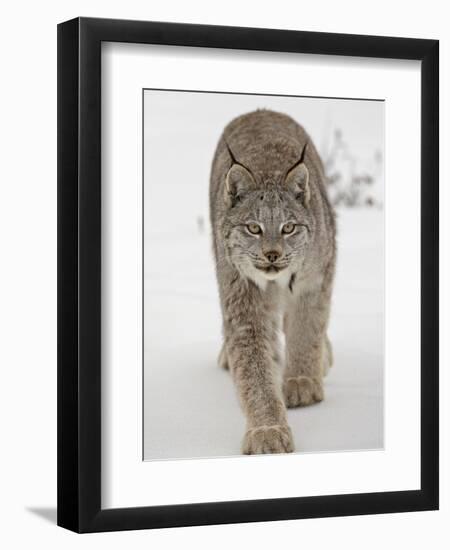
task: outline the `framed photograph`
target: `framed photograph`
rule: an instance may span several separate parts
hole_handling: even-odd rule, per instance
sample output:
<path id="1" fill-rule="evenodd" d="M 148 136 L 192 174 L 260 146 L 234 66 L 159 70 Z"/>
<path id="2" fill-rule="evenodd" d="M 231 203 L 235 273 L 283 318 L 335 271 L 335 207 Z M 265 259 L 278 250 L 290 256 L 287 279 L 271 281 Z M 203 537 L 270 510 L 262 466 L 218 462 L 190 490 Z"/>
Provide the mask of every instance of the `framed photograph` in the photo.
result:
<path id="1" fill-rule="evenodd" d="M 79 532 L 88 532 L 428 510 L 438 509 L 438 135 L 438 41 L 430 40 L 150 22 L 78 18 L 58 25 L 58 525 Z"/>

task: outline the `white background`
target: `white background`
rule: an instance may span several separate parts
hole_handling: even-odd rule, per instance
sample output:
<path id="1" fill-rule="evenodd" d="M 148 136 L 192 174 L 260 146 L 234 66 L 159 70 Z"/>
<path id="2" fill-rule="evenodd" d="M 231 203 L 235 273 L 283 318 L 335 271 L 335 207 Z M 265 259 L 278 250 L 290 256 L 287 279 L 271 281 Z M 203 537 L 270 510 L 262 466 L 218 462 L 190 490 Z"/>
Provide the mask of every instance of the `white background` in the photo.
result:
<path id="1" fill-rule="evenodd" d="M 325 1 L 302 5 L 294 2 L 260 3 L 255 11 L 255 2 L 229 1 L 223 4 L 194 1 L 110 2 L 70 0 L 63 3 L 18 3 L 3 13 L 1 113 L 2 157 L 0 177 L 3 192 L 0 207 L 2 265 L 1 302 L 2 341 L 0 363 L 4 374 L 0 391 L 2 467 L 0 471 L 2 532 L 0 541 L 12 548 L 43 544 L 48 548 L 97 548 L 102 544 L 114 548 L 129 545 L 135 548 L 168 548 L 180 546 L 187 548 L 225 548 L 249 545 L 269 548 L 287 545 L 313 545 L 317 548 L 339 547 L 377 549 L 394 544 L 399 538 L 407 548 L 448 547 L 448 523 L 450 519 L 450 486 L 448 472 L 450 441 L 448 392 L 449 374 L 443 368 L 441 380 L 442 488 L 440 512 L 282 522 L 261 524 L 205 527 L 149 532 L 118 533 L 80 537 L 56 528 L 53 523 L 56 500 L 56 23 L 79 15 L 302 29 L 307 30 L 437 38 L 441 40 L 441 98 L 450 97 L 450 40 L 444 2 L 429 1 L 426 10 L 420 2 L 390 2 L 381 0 L 374 6 L 356 1 L 339 2 Z M 441 242 L 442 281 L 450 280 L 449 187 L 442 185 Z M 441 104 L 441 182 L 449 181 L 450 126 L 448 101 Z M 450 363 L 449 345 L 445 338 L 449 330 L 449 295 L 447 286 L 441 293 L 442 321 L 442 365 Z"/>

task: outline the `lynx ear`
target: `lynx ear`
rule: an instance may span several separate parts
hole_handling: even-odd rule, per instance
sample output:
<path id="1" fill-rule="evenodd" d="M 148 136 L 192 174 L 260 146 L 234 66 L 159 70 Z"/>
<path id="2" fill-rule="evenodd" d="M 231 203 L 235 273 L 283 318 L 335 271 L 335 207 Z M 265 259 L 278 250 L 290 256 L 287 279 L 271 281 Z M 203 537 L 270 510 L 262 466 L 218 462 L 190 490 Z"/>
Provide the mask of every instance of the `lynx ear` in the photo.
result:
<path id="1" fill-rule="evenodd" d="M 290 170 L 287 175 L 285 180 L 286 184 L 289 188 L 293 190 L 297 199 L 301 200 L 301 201 L 305 207 L 309 207 L 310 198 L 309 175 L 308 169 L 304 163 L 300 163 Z"/>
<path id="2" fill-rule="evenodd" d="M 239 197 L 247 190 L 253 186 L 254 182 L 252 175 L 246 168 L 239 164 L 233 164 L 226 175 L 225 186 L 225 200 L 229 206 L 234 206 L 239 201 Z"/>
<path id="3" fill-rule="evenodd" d="M 285 183 L 294 193 L 297 199 L 301 201 L 306 208 L 308 208 L 310 200 L 309 171 L 304 162 L 307 147 L 308 143 L 305 143 L 298 162 L 289 170 L 285 178 Z"/>

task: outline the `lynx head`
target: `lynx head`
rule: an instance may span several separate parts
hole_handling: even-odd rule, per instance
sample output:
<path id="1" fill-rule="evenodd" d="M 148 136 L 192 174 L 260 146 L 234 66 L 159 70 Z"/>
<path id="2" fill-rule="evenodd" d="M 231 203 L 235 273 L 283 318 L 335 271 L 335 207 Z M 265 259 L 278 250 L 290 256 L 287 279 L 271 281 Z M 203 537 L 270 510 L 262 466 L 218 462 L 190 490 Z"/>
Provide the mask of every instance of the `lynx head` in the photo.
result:
<path id="1" fill-rule="evenodd" d="M 306 144 L 299 158 L 284 174 L 278 174 L 278 183 L 265 183 L 264 174 L 257 177 L 245 166 L 237 161 L 229 147 L 228 151 L 232 162 L 225 179 L 224 192 L 224 199 L 226 206 L 224 229 L 224 239 L 228 260 L 242 273 L 256 281 L 279 280 L 286 280 L 285 274 L 291 274 L 298 269 L 302 262 L 313 227 L 310 205 L 309 171 L 304 161 Z"/>

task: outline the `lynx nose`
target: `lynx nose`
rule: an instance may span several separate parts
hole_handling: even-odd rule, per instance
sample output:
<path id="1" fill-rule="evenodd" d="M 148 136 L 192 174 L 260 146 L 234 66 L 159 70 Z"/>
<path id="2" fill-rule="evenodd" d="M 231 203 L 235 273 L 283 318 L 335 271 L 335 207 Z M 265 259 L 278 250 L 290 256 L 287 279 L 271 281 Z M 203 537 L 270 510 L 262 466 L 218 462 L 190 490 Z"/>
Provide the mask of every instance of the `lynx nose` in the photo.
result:
<path id="1" fill-rule="evenodd" d="M 277 251 L 273 250 L 271 251 L 265 252 L 265 257 L 272 263 L 276 262 L 280 255 Z"/>

